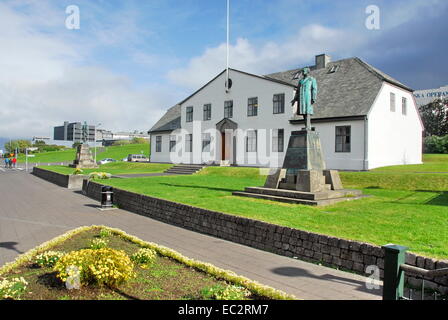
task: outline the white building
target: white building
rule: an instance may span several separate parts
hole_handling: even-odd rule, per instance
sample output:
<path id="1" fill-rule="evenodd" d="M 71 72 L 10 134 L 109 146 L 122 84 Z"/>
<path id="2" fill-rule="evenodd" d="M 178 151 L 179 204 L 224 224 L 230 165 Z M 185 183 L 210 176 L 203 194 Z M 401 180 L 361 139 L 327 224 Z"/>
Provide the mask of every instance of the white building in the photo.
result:
<path id="1" fill-rule="evenodd" d="M 151 162 L 162 162 L 192 164 L 220 164 L 224 160 L 232 165 L 270 167 L 282 167 L 291 131 L 301 130 L 304 121 L 300 115 L 293 116 L 293 109 L 290 105 L 302 68 L 263 76 L 230 69 L 230 76 L 233 85 L 227 93 L 225 89 L 226 71 L 222 72 L 193 94 L 170 109 L 151 129 Z M 318 88 L 317 101 L 314 105 L 313 127 L 320 135 L 327 167 L 331 169 L 366 170 L 383 166 L 403 164 L 420 164 L 422 159 L 422 136 L 423 126 L 418 113 L 415 100 L 411 89 L 359 59 L 352 58 L 331 62 L 328 55 L 318 55 L 316 59 L 316 65 L 311 67 L 311 76 L 317 78 Z"/>
<path id="2" fill-rule="evenodd" d="M 414 93 L 416 100 L 418 106 L 422 106 L 430 103 L 436 99 L 440 99 L 440 98 L 444 99 L 448 98 L 448 85 L 446 86 L 441 86 L 443 87 L 433 89 L 417 90 Z"/>

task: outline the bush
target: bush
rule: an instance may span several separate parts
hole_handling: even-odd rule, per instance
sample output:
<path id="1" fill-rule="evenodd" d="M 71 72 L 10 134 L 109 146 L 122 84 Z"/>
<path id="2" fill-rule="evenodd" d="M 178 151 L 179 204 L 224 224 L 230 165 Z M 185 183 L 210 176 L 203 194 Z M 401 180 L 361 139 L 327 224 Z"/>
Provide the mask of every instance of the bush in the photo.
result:
<path id="1" fill-rule="evenodd" d="M 114 141 L 112 144 L 112 146 L 120 146 L 127 145 L 131 144 L 131 141 L 127 140 L 117 140 L 118 141 Z"/>
<path id="2" fill-rule="evenodd" d="M 108 244 L 108 240 L 102 239 L 93 239 L 90 243 L 90 249 L 95 249 L 93 250 L 99 249 L 106 248 Z"/>
<path id="3" fill-rule="evenodd" d="M 424 152 L 427 153 L 434 153 L 447 154 L 448 152 L 448 135 L 444 135 L 446 136 L 430 136 L 425 138 L 424 141 Z"/>
<path id="4" fill-rule="evenodd" d="M 59 259 L 63 257 L 65 253 L 57 251 L 47 251 L 45 252 L 40 254 L 36 256 L 36 258 L 35 263 L 39 265 L 41 267 L 52 267 L 56 264 Z"/>
<path id="5" fill-rule="evenodd" d="M 0 299 L 19 299 L 20 295 L 24 293 L 28 284 L 23 277 L 19 277 L 21 278 L 14 278 L 10 280 L 4 279 L 5 280 L 0 280 Z"/>
<path id="6" fill-rule="evenodd" d="M 90 249 L 85 249 L 68 253 L 57 262 L 53 270 L 59 273 L 57 277 L 65 282 L 69 276 L 69 267 L 76 266 L 80 273 L 80 281 L 81 285 L 87 285 L 91 284 L 106 285 L 111 287 L 115 287 L 130 279 L 135 276 L 133 263 L 129 257 L 124 251 L 106 248 L 96 250 Z"/>
<path id="7" fill-rule="evenodd" d="M 78 168 L 74 170 L 73 174 L 76 175 L 82 175 L 83 174 L 83 170 Z"/>
<path id="8" fill-rule="evenodd" d="M 222 300 L 242 300 L 246 298 L 252 293 L 243 287 L 231 285 L 224 287 L 220 285 L 216 285 L 216 286 L 204 288 L 202 291 L 202 295 L 207 299 Z"/>
<path id="9" fill-rule="evenodd" d="M 155 250 L 147 248 L 140 248 L 136 253 L 131 256 L 131 259 L 136 263 L 143 265 L 147 265 L 152 264 L 155 260 L 157 256 L 157 254 Z"/>
<path id="10" fill-rule="evenodd" d="M 112 232 L 110 230 L 106 229 L 101 229 L 100 233 L 99 234 L 100 238 L 106 238 L 112 235 Z"/>
<path id="11" fill-rule="evenodd" d="M 102 172 L 93 172 L 89 174 L 89 179 L 95 180 L 96 179 L 107 179 L 111 178 L 111 174 L 110 173 Z"/>

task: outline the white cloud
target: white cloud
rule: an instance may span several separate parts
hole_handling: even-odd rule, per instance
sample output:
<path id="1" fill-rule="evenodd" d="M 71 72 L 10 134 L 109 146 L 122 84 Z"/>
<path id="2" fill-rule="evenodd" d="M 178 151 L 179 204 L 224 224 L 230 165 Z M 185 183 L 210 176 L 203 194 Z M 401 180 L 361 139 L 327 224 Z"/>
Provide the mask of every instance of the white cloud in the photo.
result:
<path id="1" fill-rule="evenodd" d="M 61 11 L 60 28 L 55 25 L 57 19 L 43 19 L 41 13 L 54 17 L 54 8 L 40 9 L 39 14 L 29 14 L 37 8 L 27 6 L 26 10 L 14 6 L 15 2 L 0 3 L 0 37 L 2 45 L 0 52 L 0 136 L 13 137 L 31 137 L 35 135 L 52 136 L 52 126 L 60 125 L 65 121 L 87 121 L 92 124 L 101 122 L 104 128 L 119 131 L 137 130 L 146 131 L 162 116 L 172 98 L 172 92 L 156 84 L 139 84 L 138 90 L 130 79 L 98 66 L 86 66 L 85 60 L 96 41 L 107 42 L 101 35 L 91 39 L 86 43 L 75 42 L 64 26 L 65 11 Z M 123 41 L 123 32 L 109 42 Z"/>
<path id="2" fill-rule="evenodd" d="M 282 71 L 293 66 L 299 67 L 311 62 L 315 55 L 322 53 L 341 52 L 347 51 L 361 43 L 361 38 L 355 34 L 348 31 L 328 28 L 317 24 L 313 24 L 304 27 L 295 34 L 282 42 L 269 42 L 258 46 L 243 38 L 238 38 L 230 48 L 230 67 L 257 74 L 264 74 L 272 72 Z M 168 79 L 179 85 L 194 89 L 199 87 L 215 76 L 226 67 L 226 44 L 223 43 L 213 48 L 207 48 L 203 54 L 190 60 L 186 67 L 170 71 L 167 75 Z"/>

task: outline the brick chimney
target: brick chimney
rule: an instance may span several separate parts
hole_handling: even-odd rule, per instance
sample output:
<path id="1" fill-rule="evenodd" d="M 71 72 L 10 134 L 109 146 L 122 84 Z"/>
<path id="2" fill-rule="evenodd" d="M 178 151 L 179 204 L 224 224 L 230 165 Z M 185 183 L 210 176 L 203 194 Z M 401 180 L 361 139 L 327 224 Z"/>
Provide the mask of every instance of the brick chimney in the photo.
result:
<path id="1" fill-rule="evenodd" d="M 326 68 L 328 64 L 329 63 L 331 62 L 331 58 L 330 56 L 325 54 L 323 54 L 315 56 L 315 65 L 316 69 L 319 69 Z"/>

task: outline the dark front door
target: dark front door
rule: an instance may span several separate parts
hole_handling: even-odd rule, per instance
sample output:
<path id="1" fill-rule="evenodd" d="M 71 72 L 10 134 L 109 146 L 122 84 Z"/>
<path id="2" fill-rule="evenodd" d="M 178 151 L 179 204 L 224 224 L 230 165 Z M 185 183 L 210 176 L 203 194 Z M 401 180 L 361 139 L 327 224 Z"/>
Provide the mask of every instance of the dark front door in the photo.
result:
<path id="1" fill-rule="evenodd" d="M 225 132 L 221 132 L 221 138 L 222 154 L 222 159 L 220 160 L 226 160 L 226 145 Z"/>

